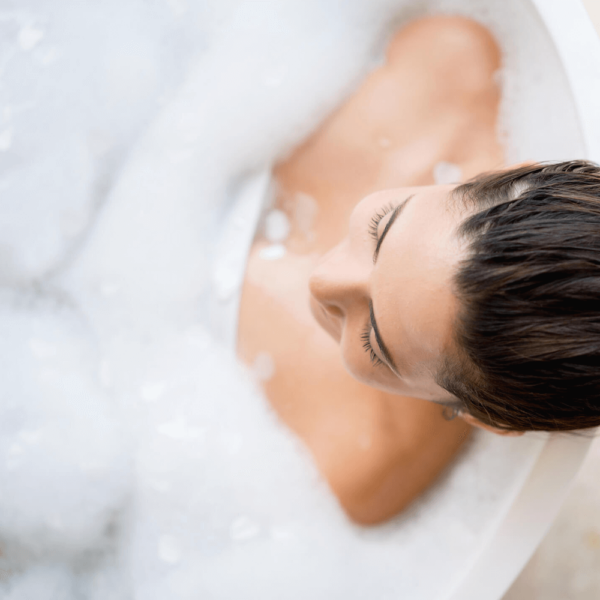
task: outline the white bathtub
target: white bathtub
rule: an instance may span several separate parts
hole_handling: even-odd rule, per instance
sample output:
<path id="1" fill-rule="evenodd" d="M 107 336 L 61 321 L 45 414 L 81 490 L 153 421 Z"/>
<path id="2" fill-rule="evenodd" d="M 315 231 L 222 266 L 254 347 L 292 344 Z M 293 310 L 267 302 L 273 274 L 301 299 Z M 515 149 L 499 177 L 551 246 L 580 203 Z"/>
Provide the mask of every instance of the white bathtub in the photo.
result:
<path id="1" fill-rule="evenodd" d="M 440 596 L 449 600 L 497 600 L 501 598 L 530 557 L 553 521 L 588 450 L 593 434 L 588 432 L 585 437 L 554 435 L 549 438 L 518 493 L 498 521 L 477 556 L 458 577 L 449 592 Z M 585 158 L 600 163 L 600 41 L 582 3 L 578 0 L 567 3 L 557 0 L 531 0 L 530 6 L 541 26 L 546 27 L 553 41 L 569 84 L 577 117 Z"/>

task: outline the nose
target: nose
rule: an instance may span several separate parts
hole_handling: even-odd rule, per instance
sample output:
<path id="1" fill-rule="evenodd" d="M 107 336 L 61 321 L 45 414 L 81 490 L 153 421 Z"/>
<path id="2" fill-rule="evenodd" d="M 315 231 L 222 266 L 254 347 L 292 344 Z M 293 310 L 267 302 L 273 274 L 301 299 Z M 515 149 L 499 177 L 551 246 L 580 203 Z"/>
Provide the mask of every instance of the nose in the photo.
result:
<path id="1" fill-rule="evenodd" d="M 353 255 L 347 240 L 334 248 L 322 258 L 310 277 L 309 286 L 312 298 L 311 303 L 316 317 L 327 330 L 336 329 L 335 333 L 340 334 L 344 323 L 356 307 L 363 306 L 368 303 L 369 295 L 369 282 L 370 266 Z M 323 323 L 323 317 L 330 323 Z"/>

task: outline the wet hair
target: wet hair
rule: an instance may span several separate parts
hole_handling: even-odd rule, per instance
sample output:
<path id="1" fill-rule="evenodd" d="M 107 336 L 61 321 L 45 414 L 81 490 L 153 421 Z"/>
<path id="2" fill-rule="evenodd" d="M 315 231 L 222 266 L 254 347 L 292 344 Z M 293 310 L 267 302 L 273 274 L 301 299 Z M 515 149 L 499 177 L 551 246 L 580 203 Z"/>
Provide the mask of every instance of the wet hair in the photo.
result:
<path id="1" fill-rule="evenodd" d="M 504 429 L 519 431 L 536 430 L 552 431 L 581 429 L 600 425 L 600 166 L 587 161 L 534 164 L 499 172 L 485 173 L 453 190 L 454 201 L 464 204 L 470 214 L 456 232 L 467 242 L 467 257 L 461 262 L 452 280 L 460 306 L 454 326 L 453 345 L 437 375 L 438 383 L 459 400 L 461 409 L 487 424 Z"/>

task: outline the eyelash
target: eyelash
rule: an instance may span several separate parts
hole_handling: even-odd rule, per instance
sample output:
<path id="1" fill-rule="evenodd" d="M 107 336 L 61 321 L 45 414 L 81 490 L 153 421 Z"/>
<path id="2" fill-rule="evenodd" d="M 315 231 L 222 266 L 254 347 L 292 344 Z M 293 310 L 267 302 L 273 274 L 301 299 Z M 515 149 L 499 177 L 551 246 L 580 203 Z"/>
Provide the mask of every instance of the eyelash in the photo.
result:
<path id="1" fill-rule="evenodd" d="M 369 224 L 369 234 L 377 244 L 379 240 L 378 229 L 379 224 L 384 217 L 395 209 L 394 205 L 391 203 L 376 211 Z M 368 353 L 371 362 L 375 367 L 380 366 L 385 364 L 376 354 L 373 349 L 370 340 L 371 328 L 371 324 L 369 321 L 360 337 L 363 343 L 363 349 Z"/>
<path id="2" fill-rule="evenodd" d="M 369 355 L 372 364 L 377 367 L 385 364 L 376 354 L 373 349 L 370 340 L 371 326 L 368 322 L 361 336 L 361 339 L 363 343 L 363 348 Z"/>
<path id="3" fill-rule="evenodd" d="M 369 224 L 369 233 L 372 238 L 377 242 L 379 241 L 378 228 L 379 224 L 384 217 L 395 209 L 394 205 L 390 203 L 379 210 L 381 211 L 376 211 Z"/>

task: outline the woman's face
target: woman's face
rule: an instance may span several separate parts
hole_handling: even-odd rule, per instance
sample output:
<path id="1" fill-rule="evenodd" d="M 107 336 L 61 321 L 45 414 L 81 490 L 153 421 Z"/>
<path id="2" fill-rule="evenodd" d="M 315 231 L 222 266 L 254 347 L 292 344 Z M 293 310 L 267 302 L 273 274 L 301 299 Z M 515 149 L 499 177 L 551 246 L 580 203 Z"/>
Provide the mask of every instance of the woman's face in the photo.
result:
<path id="1" fill-rule="evenodd" d="M 454 233 L 465 214 L 448 197 L 454 186 L 428 186 L 381 191 L 368 196 L 359 203 L 351 214 L 347 237 L 324 257 L 310 278 L 311 310 L 321 326 L 340 343 L 343 361 L 348 371 L 360 381 L 392 393 L 430 400 L 452 402 L 452 396 L 435 383 L 434 376 L 445 353 L 451 345 L 453 323 L 458 304 L 451 288 L 451 280 L 459 261 L 465 255 L 465 246 Z"/>

